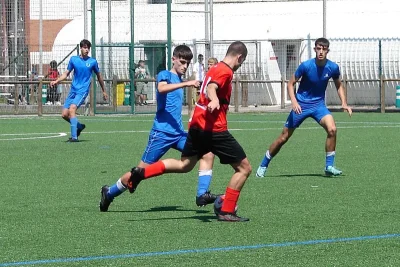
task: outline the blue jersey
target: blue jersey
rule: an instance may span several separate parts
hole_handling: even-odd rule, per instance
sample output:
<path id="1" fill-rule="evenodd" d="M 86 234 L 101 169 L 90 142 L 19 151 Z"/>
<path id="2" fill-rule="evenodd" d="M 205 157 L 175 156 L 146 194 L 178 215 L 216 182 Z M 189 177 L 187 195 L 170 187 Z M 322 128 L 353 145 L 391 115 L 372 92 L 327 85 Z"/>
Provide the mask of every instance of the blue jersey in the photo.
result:
<path id="1" fill-rule="evenodd" d="M 98 64 L 96 59 L 89 57 L 83 58 L 79 56 L 73 56 L 70 60 L 67 69 L 70 71 L 74 70 L 74 75 L 72 83 L 71 91 L 78 93 L 86 93 L 89 91 L 90 87 L 92 73 L 93 71 L 97 74 L 99 70 Z"/>
<path id="2" fill-rule="evenodd" d="M 337 79 L 339 78 L 340 74 L 339 66 L 335 63 L 327 59 L 325 66 L 319 67 L 316 63 L 316 59 L 314 58 L 301 63 L 295 73 L 295 78 L 297 79 L 301 78 L 300 84 L 296 96 L 296 98 L 299 104 L 315 105 L 323 103 L 325 99 L 325 93 L 327 86 L 328 82 L 330 78 Z"/>
<path id="3" fill-rule="evenodd" d="M 184 130 L 182 122 L 182 112 L 183 92 L 183 88 L 178 88 L 178 89 L 171 91 L 167 93 L 159 93 L 158 90 L 156 91 L 157 105 L 157 110 L 156 115 L 154 120 L 153 129 L 163 132 L 174 134 L 180 134 L 184 133 Z M 169 84 L 174 84 L 181 83 L 182 81 L 181 77 L 167 70 L 165 70 L 160 72 L 157 76 L 157 80 L 156 87 L 157 88 L 159 82 L 166 82 Z"/>

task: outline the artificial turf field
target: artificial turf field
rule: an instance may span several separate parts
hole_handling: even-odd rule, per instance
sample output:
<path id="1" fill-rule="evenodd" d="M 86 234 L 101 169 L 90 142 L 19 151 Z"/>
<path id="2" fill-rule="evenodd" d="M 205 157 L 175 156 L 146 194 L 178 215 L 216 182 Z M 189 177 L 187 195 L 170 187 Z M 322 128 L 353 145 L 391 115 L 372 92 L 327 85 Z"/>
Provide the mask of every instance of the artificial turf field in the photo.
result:
<path id="1" fill-rule="evenodd" d="M 253 167 L 253 172 L 240 195 L 238 215 L 251 218 L 248 223 L 225 223 L 216 221 L 211 206 L 197 208 L 194 201 L 197 183 L 197 170 L 184 174 L 169 174 L 142 182 L 134 195 L 126 193 L 115 199 L 107 213 L 98 212 L 101 185 L 114 183 L 120 176 L 138 163 L 146 144 L 153 116 L 100 116 L 79 118 L 87 127 L 80 137 L 81 143 L 66 143 L 68 136 L 59 133 L 69 133 L 69 125 L 59 117 L 0 117 L 1 170 L 0 231 L 0 266 L 251 266 L 400 266 L 400 114 L 354 113 L 351 119 L 344 113 L 333 113 L 337 123 L 338 133 L 335 165 L 343 171 L 343 176 L 332 178 L 323 177 L 325 158 L 324 146 L 326 134 L 312 119 L 305 121 L 270 165 L 266 178 L 255 178 L 255 171 L 270 143 L 279 135 L 287 114 L 269 113 L 264 114 L 229 114 L 228 119 L 231 132 L 243 146 Z M 215 162 L 211 190 L 215 193 L 223 193 L 232 173 L 231 167 Z M 179 158 L 179 152 L 171 151 L 165 156 Z"/>

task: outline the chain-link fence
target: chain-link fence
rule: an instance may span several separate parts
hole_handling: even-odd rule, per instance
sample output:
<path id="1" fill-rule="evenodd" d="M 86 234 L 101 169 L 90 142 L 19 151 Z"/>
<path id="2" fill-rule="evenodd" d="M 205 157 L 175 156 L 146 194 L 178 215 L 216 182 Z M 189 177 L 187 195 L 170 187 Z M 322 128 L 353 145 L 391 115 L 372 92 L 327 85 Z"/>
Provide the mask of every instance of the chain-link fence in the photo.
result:
<path id="1" fill-rule="evenodd" d="M 54 64 L 56 71 L 60 74 L 66 70 L 70 57 L 79 54 L 79 43 L 84 37 L 93 41 L 92 55 L 98 60 L 101 72 L 106 82 L 106 90 L 110 97 L 107 101 L 103 100 L 98 84 L 94 82 L 94 93 L 91 98 L 94 112 L 105 113 L 140 113 L 155 112 L 155 79 L 158 72 L 167 68 L 170 57 L 169 50 L 180 44 L 187 44 L 192 48 L 194 55 L 193 65 L 199 53 L 205 55 L 205 64 L 211 55 L 221 61 L 231 41 L 237 34 L 228 35 L 227 31 L 218 35 L 232 37 L 224 40 L 216 39 L 211 41 L 207 36 L 212 37 L 212 28 L 206 28 L 206 17 L 210 18 L 210 11 L 206 11 L 200 0 L 195 5 L 175 3 L 171 6 L 166 5 L 167 1 L 145 0 L 102 1 L 86 0 L 72 0 L 67 3 L 51 0 L 0 0 L 0 10 L 2 17 L 0 24 L 0 45 L 2 53 L 0 57 L 0 112 L 27 113 L 38 113 L 39 101 L 43 106 L 43 113 L 59 112 L 70 89 L 70 83 L 66 83 L 51 91 L 47 86 Z M 348 102 L 352 105 L 373 108 L 383 104 L 388 107 L 395 106 L 395 88 L 399 81 L 400 39 L 339 39 L 332 39 L 328 58 L 338 63 L 347 89 Z M 314 39 L 260 39 L 244 40 L 249 52 L 247 59 L 235 75 L 239 82 L 237 98 L 232 100 L 242 107 L 251 106 L 284 106 L 289 104 L 285 83 L 291 76 L 302 61 L 314 57 L 313 46 Z M 146 72 L 145 78 L 142 82 L 140 92 L 137 91 L 137 78 L 135 74 L 140 60 L 144 61 Z M 340 105 L 334 85 L 330 83 L 328 88 L 326 102 L 330 105 Z M 240 15 L 227 9 L 223 9 L 224 14 L 214 13 L 214 17 L 234 17 Z M 40 89 L 38 80 L 42 78 L 46 81 Z M 246 23 L 237 24 L 239 32 Z M 190 78 L 192 71 L 190 69 L 186 78 Z M 197 23 L 184 23 L 189 19 Z M 80 113 L 88 111 L 86 106 Z M 213 12 L 222 12 L 220 8 Z"/>

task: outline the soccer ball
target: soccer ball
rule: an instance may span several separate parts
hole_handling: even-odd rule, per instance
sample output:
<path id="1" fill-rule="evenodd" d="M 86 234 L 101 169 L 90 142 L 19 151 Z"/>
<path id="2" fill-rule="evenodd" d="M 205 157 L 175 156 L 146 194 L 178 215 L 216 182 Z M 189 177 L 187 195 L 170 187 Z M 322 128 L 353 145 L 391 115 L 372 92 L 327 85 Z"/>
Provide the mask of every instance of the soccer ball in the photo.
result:
<path id="1" fill-rule="evenodd" d="M 218 216 L 219 212 L 220 213 L 223 203 L 224 199 L 225 199 L 225 195 L 221 195 L 219 196 L 218 196 L 214 202 L 214 213 Z M 235 208 L 235 213 L 237 212 L 238 208 L 237 204 Z"/>

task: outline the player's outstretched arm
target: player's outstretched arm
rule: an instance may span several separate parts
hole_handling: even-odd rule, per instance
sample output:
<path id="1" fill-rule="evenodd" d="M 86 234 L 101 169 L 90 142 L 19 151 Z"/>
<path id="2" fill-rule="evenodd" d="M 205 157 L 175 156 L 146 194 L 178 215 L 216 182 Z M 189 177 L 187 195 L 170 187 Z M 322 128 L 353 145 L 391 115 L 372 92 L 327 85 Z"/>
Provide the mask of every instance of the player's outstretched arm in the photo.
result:
<path id="1" fill-rule="evenodd" d="M 70 72 L 69 70 L 66 70 L 64 73 L 55 80 L 50 82 L 50 87 L 52 87 L 56 85 L 60 82 L 64 80 L 69 76 Z"/>
<path id="2" fill-rule="evenodd" d="M 183 87 L 186 87 L 193 86 L 197 88 L 200 86 L 200 82 L 196 80 L 191 80 L 180 83 L 170 84 L 164 81 L 158 83 L 158 87 L 157 88 L 160 93 L 167 93 Z"/>
<path id="3" fill-rule="evenodd" d="M 349 113 L 350 118 L 352 114 L 352 110 L 347 104 L 347 100 L 345 94 L 345 89 L 341 82 L 341 81 L 339 78 L 334 80 L 334 81 L 338 94 L 339 97 L 341 101 L 342 108 Z"/>
<path id="4" fill-rule="evenodd" d="M 108 96 L 106 92 L 105 87 L 104 81 L 100 72 L 96 73 L 96 75 L 97 77 L 102 90 L 103 95 L 103 99 L 106 100 L 107 100 Z"/>
<path id="5" fill-rule="evenodd" d="M 294 86 L 298 80 L 299 79 L 296 79 L 295 75 L 292 75 L 292 76 L 288 82 L 287 87 L 288 94 L 290 98 L 292 105 L 292 109 L 296 114 L 300 114 L 302 111 L 300 106 L 297 101 L 295 94 Z"/>

